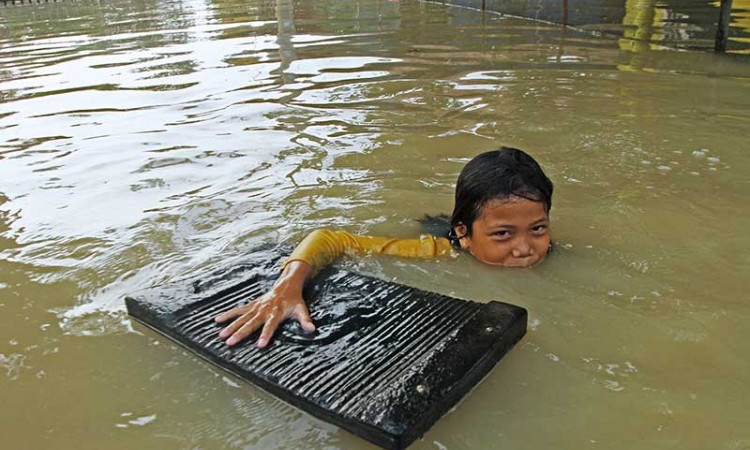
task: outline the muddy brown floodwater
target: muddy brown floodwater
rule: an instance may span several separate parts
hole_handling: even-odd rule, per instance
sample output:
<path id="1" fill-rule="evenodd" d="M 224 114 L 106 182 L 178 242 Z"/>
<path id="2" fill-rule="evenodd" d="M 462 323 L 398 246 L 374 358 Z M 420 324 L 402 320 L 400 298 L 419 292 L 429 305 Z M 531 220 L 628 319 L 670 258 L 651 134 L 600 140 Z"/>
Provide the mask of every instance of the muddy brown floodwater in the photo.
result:
<path id="1" fill-rule="evenodd" d="M 498 298 L 529 309 L 529 333 L 464 401 L 412 446 L 416 449 L 750 449 L 750 306 L 748 302 L 750 162 L 750 67 L 747 60 L 698 52 L 661 50 L 546 24 L 431 3 L 408 1 L 78 1 L 0 9 L 0 437 L 3 449 L 365 449 L 373 447 L 207 365 L 126 317 L 123 294 L 215 266 L 266 241 L 294 243 L 321 225 L 380 235 L 416 236 L 420 215 L 451 212 L 453 184 L 462 165 L 476 153 L 506 144 L 526 149 L 540 161 L 556 185 L 552 214 L 555 254 L 534 270 L 504 270 L 484 266 L 470 259 L 427 261 L 364 258 L 343 260 L 343 266 L 417 287 L 481 301 Z"/>

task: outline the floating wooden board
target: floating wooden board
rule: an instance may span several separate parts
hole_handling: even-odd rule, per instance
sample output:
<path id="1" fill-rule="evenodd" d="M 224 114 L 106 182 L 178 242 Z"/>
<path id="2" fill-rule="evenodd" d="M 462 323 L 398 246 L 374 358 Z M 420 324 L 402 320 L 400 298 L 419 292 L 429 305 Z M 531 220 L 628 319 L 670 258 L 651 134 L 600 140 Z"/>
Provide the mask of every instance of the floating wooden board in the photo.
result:
<path id="1" fill-rule="evenodd" d="M 341 427 L 383 448 L 401 450 L 418 438 L 487 374 L 506 352 L 526 333 L 527 315 L 526 309 L 500 302 L 478 303 L 453 298 L 333 268 L 325 269 L 309 283 L 304 294 L 318 331 L 307 334 L 296 322 L 288 321 L 282 325 L 267 348 L 260 351 L 255 344 L 257 334 L 230 349 L 217 337 L 221 327 L 212 320 L 218 313 L 250 301 L 268 290 L 276 279 L 281 261 L 289 249 L 271 248 L 258 251 L 222 270 L 169 285 L 140 292 L 126 299 L 128 312 L 139 321 L 183 345 L 203 358 L 311 414 Z"/>

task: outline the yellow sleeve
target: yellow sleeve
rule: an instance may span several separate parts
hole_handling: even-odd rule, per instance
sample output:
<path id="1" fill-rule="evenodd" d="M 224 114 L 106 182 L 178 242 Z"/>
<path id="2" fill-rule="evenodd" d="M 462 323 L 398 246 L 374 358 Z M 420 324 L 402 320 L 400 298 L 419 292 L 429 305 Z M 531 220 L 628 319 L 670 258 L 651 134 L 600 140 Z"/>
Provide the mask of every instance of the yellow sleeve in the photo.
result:
<path id="1" fill-rule="evenodd" d="M 340 256 L 344 254 L 362 254 L 367 253 L 389 255 L 414 258 L 431 258 L 451 254 L 452 248 L 448 238 L 436 238 L 430 235 L 424 235 L 417 239 L 402 239 L 355 235 L 344 231 L 336 231 L 328 229 L 319 229 L 309 234 L 295 249 L 292 254 L 282 265 L 282 270 L 290 261 L 304 261 L 311 265 L 315 272 L 332 263 Z"/>

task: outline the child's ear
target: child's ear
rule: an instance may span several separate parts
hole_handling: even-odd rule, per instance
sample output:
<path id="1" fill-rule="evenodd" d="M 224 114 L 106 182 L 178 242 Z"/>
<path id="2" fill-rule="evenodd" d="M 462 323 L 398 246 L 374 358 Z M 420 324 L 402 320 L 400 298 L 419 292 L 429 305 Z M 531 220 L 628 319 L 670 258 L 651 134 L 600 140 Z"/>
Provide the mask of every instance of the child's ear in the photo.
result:
<path id="1" fill-rule="evenodd" d="M 468 247 L 468 240 L 466 235 L 468 231 L 467 227 L 463 224 L 459 224 L 454 227 L 454 232 L 458 239 L 460 246 L 465 249 Z"/>

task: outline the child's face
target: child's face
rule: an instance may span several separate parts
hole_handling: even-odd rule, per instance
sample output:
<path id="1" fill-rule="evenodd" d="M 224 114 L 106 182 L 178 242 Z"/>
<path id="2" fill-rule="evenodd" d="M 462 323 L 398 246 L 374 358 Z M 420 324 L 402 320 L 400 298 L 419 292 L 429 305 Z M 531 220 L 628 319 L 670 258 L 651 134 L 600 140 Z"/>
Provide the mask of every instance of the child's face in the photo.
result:
<path id="1" fill-rule="evenodd" d="M 479 218 L 474 221 L 471 235 L 460 239 L 460 245 L 483 263 L 512 267 L 531 267 L 540 262 L 546 257 L 550 245 L 549 218 L 542 202 L 536 202 L 520 197 L 512 196 L 507 199 L 492 200 L 482 207 Z M 460 237 L 467 231 L 465 226 L 457 226 L 456 232 Z"/>

